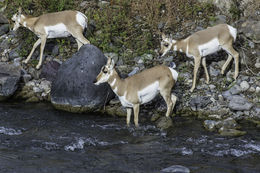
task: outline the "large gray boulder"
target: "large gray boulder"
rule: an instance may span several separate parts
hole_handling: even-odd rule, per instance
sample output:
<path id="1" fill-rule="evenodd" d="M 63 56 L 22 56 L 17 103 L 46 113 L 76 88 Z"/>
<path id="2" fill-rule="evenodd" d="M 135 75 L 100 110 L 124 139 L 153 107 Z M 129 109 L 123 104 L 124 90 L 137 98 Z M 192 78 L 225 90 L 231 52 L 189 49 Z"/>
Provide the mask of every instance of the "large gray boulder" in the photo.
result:
<path id="1" fill-rule="evenodd" d="M 246 111 L 250 110 L 253 106 L 253 104 L 249 102 L 248 101 L 248 100 L 243 97 L 239 95 L 236 95 L 232 96 L 232 98 L 229 103 L 228 106 L 231 110 L 240 111 Z"/>
<path id="2" fill-rule="evenodd" d="M 101 67 L 106 63 L 107 59 L 101 51 L 96 47 L 92 45 L 88 44 L 89 45 L 83 45 L 77 53 L 76 53 L 64 63 L 60 67 L 57 73 L 56 79 L 53 82 L 51 92 L 51 101 L 54 106 L 58 109 L 73 112 L 79 113 L 88 111 L 95 111 L 99 110 L 115 95 L 108 84 L 102 84 L 97 86 L 92 83 L 100 71 Z"/>
<path id="3" fill-rule="evenodd" d="M 12 64 L 2 63 L 0 63 L 0 101 L 6 100 L 9 97 L 13 95 L 16 90 L 18 86 L 18 83 L 20 79 L 21 73 L 21 68 Z"/>

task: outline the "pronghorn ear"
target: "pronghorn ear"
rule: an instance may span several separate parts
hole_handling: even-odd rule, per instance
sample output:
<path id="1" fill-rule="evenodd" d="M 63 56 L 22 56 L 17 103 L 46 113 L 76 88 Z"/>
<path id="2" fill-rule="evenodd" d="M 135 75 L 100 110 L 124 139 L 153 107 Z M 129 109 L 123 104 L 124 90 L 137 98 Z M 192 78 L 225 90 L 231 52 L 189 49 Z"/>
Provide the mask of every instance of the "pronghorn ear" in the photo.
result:
<path id="1" fill-rule="evenodd" d="M 171 40 L 173 38 L 171 33 L 170 36 Z"/>
<path id="2" fill-rule="evenodd" d="M 110 65 L 111 63 L 111 58 L 109 57 L 107 57 L 107 65 Z"/>

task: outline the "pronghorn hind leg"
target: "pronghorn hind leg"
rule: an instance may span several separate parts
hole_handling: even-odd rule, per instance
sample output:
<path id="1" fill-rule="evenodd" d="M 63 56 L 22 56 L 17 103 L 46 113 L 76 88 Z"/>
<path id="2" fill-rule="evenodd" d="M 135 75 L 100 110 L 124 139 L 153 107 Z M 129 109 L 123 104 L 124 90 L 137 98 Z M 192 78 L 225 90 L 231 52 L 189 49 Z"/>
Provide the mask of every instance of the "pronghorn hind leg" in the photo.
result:
<path id="1" fill-rule="evenodd" d="M 206 75 L 206 83 L 209 84 L 209 76 L 208 71 L 206 65 L 206 58 L 204 58 L 206 57 L 202 58 L 202 64 L 204 68 L 204 71 Z"/>
<path id="2" fill-rule="evenodd" d="M 193 76 L 193 80 L 192 89 L 191 87 L 190 92 L 193 92 L 194 88 L 195 90 L 196 83 L 197 73 L 200 66 L 201 61 L 201 57 L 199 55 L 198 57 L 194 57 L 194 63 L 195 61 L 194 66 Z"/>
<path id="3" fill-rule="evenodd" d="M 42 36 L 41 39 L 40 55 L 40 59 L 37 66 L 36 65 L 36 69 L 40 69 L 40 68 L 42 64 L 43 56 L 43 52 L 45 47 L 47 36 Z"/>
<path id="4" fill-rule="evenodd" d="M 138 121 L 139 111 L 140 105 L 138 104 L 134 104 L 133 108 L 134 110 L 134 122 L 136 127 L 138 127 L 139 126 Z"/>
<path id="5" fill-rule="evenodd" d="M 222 67 L 221 72 L 222 76 L 224 74 L 227 67 L 230 63 L 232 59 L 232 57 L 228 52 L 228 58 Z"/>
<path id="6" fill-rule="evenodd" d="M 72 36 L 76 38 L 76 40 L 80 41 L 82 44 L 90 44 L 89 40 L 88 40 L 84 37 L 82 28 L 76 28 L 78 29 L 74 28 L 75 30 L 73 32 L 69 32 L 73 35 Z"/>
<path id="7" fill-rule="evenodd" d="M 173 104 L 172 107 L 172 111 L 174 109 L 177 99 L 177 97 L 173 94 L 171 94 L 171 100 Z"/>
<path id="8" fill-rule="evenodd" d="M 26 64 L 27 64 L 35 50 L 39 45 L 41 43 L 41 39 L 39 38 L 34 44 L 32 49 L 30 53 L 26 59 L 22 61 Z"/>
<path id="9" fill-rule="evenodd" d="M 224 45 L 223 48 L 226 52 L 234 58 L 235 66 L 235 72 L 233 77 L 236 81 L 237 75 L 238 77 L 239 67 L 239 53 L 233 48 L 232 43 L 228 45 Z M 232 60 L 228 60 L 230 59 L 230 57 L 227 61 L 230 61 Z"/>
<path id="10" fill-rule="evenodd" d="M 78 47 L 78 51 L 80 48 L 83 44 L 82 42 L 81 42 L 76 38 L 76 40 Z"/>
<path id="11" fill-rule="evenodd" d="M 130 124 L 131 114 L 132 112 L 132 108 L 127 108 L 127 116 L 126 123 L 128 127 Z"/>

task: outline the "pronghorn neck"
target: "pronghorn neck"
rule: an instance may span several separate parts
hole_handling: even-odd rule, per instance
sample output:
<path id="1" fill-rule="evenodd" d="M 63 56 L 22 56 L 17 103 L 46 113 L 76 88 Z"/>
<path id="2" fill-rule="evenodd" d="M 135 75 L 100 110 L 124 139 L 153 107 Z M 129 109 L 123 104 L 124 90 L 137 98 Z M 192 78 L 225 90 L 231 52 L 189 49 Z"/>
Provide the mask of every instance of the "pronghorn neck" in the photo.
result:
<path id="1" fill-rule="evenodd" d="M 29 28 L 27 29 L 33 30 L 35 23 L 38 19 L 38 17 L 30 17 L 25 15 L 21 15 L 20 24 L 24 27 Z"/>
<path id="2" fill-rule="evenodd" d="M 121 79 L 115 69 L 114 68 L 112 74 L 109 78 L 108 81 L 107 81 L 110 86 L 115 93 L 116 94 L 119 96 L 124 96 L 122 95 L 125 94 L 120 91 L 124 91 L 125 83 L 124 84 L 124 79 Z"/>
<path id="3" fill-rule="evenodd" d="M 181 40 L 175 40 L 175 42 L 172 47 L 173 50 L 175 51 L 182 52 L 186 52 L 187 46 L 187 40 L 185 39 Z"/>

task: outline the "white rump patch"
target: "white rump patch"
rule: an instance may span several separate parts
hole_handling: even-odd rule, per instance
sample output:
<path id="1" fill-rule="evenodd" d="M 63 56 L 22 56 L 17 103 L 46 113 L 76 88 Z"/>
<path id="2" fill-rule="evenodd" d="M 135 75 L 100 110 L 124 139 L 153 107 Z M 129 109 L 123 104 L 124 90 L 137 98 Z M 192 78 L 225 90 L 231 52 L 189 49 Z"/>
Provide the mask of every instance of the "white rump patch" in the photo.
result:
<path id="1" fill-rule="evenodd" d="M 157 81 L 149 85 L 145 88 L 140 91 L 138 91 L 138 97 L 141 104 L 146 103 L 150 101 L 158 94 L 159 90 L 159 82 Z"/>
<path id="2" fill-rule="evenodd" d="M 231 34 L 234 39 L 235 42 L 237 34 L 237 29 L 229 25 L 227 25 L 229 29 L 230 34 Z"/>
<path id="3" fill-rule="evenodd" d="M 176 83 L 178 76 L 178 72 L 173 69 L 169 67 L 168 67 L 170 70 L 172 74 L 173 78 L 175 81 Z"/>
<path id="4" fill-rule="evenodd" d="M 52 38 L 67 37 L 71 35 L 68 31 L 66 26 L 62 23 L 57 24 L 52 26 L 46 26 L 44 27 L 45 31 L 48 36 L 47 38 Z"/>
<path id="5" fill-rule="evenodd" d="M 219 45 L 219 40 L 216 38 L 214 38 L 214 39 L 204 44 L 198 46 L 199 51 L 201 56 L 206 56 L 210 54 L 214 53 L 220 50 L 221 48 L 220 43 Z"/>
<path id="6" fill-rule="evenodd" d="M 85 28 L 87 24 L 86 21 L 87 17 L 82 13 L 81 12 L 77 12 L 76 18 L 76 22 L 77 21 L 79 25 L 81 25 L 83 29 Z"/>

